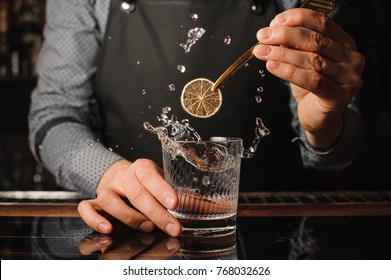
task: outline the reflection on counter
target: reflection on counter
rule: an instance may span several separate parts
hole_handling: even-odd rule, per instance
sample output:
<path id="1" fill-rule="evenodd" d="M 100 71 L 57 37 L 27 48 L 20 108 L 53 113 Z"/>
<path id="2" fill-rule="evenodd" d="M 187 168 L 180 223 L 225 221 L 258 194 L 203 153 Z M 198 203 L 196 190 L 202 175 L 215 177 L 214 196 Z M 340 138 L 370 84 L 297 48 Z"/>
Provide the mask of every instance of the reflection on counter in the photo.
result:
<path id="1" fill-rule="evenodd" d="M 78 260 L 99 259 L 144 259 L 148 260 L 161 259 L 191 260 L 196 259 L 255 259 L 259 260 L 306 259 L 391 259 L 391 234 L 388 229 L 391 221 L 391 217 L 385 216 L 377 217 L 338 217 L 252 218 L 238 218 L 238 228 L 235 235 L 218 237 L 213 240 L 192 240 L 185 236 L 177 238 L 172 238 L 157 230 L 152 233 L 142 233 L 120 225 L 115 226 L 115 233 L 111 235 L 105 235 L 94 232 L 84 224 L 80 218 L 55 218 L 46 217 L 26 218 L 4 217 L 0 218 L 0 259 L 74 259 Z"/>
<path id="2" fill-rule="evenodd" d="M 0 237 L 1 250 L 0 255 L 1 259 L 90 259 L 123 260 L 131 259 L 135 260 L 174 259 L 237 259 L 236 233 L 226 236 L 217 236 L 204 239 L 181 236 L 177 238 L 170 237 L 158 229 L 151 233 L 144 233 L 128 228 L 121 224 L 116 224 L 113 235 L 106 235 L 94 232 L 79 218 L 36 218 L 6 219 L 1 220 L 3 225 L 9 223 L 14 225 L 15 232 L 9 232 L 2 230 Z"/>

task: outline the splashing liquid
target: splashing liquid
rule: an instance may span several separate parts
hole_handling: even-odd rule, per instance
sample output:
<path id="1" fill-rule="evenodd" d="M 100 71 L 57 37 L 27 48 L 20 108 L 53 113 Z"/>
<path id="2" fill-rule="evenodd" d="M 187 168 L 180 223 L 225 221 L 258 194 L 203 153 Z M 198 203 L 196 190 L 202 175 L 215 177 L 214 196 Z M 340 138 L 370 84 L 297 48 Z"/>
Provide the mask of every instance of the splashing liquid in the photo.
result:
<path id="1" fill-rule="evenodd" d="M 201 141 L 201 137 L 189 123 L 189 119 L 183 119 L 182 121 L 178 121 L 176 115 L 172 115 L 170 119 L 167 114 L 171 111 L 171 107 L 164 107 L 161 113 L 157 118 L 163 125 L 155 127 L 148 122 L 144 122 L 144 128 L 148 131 L 157 135 L 158 138 L 161 142 L 163 147 L 170 155 L 173 160 L 178 156 L 182 157 L 188 162 L 200 170 L 214 172 L 222 171 L 219 162 L 223 161 L 229 163 L 224 165 L 225 170 L 231 163 L 234 164 L 234 159 L 223 146 L 215 145 L 211 148 L 205 143 Z M 243 150 L 242 158 L 252 158 L 256 151 L 259 143 L 262 138 L 270 133 L 269 129 L 267 129 L 260 118 L 256 118 L 255 137 L 250 147 Z M 197 141 L 199 141 L 201 145 L 195 145 Z"/>
<path id="2" fill-rule="evenodd" d="M 262 120 L 258 117 L 256 118 L 255 137 L 251 144 L 249 148 L 244 150 L 243 153 L 242 158 L 252 158 L 254 155 L 256 151 L 261 139 L 265 136 L 269 134 L 270 134 L 270 130 L 267 128 L 265 126 Z"/>
<path id="3" fill-rule="evenodd" d="M 206 31 L 206 30 L 202 28 L 196 27 L 197 28 L 190 29 L 187 34 L 188 38 L 185 44 L 180 44 L 180 46 L 185 50 L 185 54 L 186 53 L 190 52 L 191 48 L 196 42 L 197 40 L 201 38 Z"/>

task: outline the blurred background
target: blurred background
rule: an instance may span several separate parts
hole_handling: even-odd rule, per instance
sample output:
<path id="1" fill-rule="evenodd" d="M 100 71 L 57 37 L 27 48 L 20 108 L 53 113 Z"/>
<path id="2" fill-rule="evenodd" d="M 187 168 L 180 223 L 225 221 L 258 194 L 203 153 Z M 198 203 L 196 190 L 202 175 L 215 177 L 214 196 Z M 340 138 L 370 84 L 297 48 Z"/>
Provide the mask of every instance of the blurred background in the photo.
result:
<path id="1" fill-rule="evenodd" d="M 28 145 L 27 115 L 30 101 L 30 94 L 36 83 L 35 63 L 42 43 L 42 31 L 45 20 L 45 0 L 0 0 L 0 190 L 56 190 L 60 189 L 55 183 L 51 175 L 36 163 L 29 150 Z M 322 180 L 313 185 L 313 190 L 327 186 L 338 189 L 388 190 L 391 185 L 391 120 L 391 98 L 387 90 L 391 57 L 388 53 L 391 49 L 386 30 L 388 23 L 388 13 L 391 9 L 391 2 L 382 0 L 361 1 L 351 0 L 338 0 L 342 5 L 342 12 L 340 17 L 335 19 L 355 38 L 359 51 L 366 56 L 366 66 L 364 74 L 364 85 L 360 94 L 360 102 L 368 133 L 365 146 L 356 163 L 342 174 L 337 173 L 333 175 L 318 174 Z"/>
<path id="2" fill-rule="evenodd" d="M 50 176 L 42 167 L 36 163 L 28 147 L 28 139 L 27 117 L 30 101 L 30 94 L 36 83 L 36 77 L 35 66 L 38 54 L 43 40 L 42 31 L 45 21 L 45 0 L 0 0 L 0 190 L 40 190 L 45 187 L 52 189 L 55 185 Z"/>

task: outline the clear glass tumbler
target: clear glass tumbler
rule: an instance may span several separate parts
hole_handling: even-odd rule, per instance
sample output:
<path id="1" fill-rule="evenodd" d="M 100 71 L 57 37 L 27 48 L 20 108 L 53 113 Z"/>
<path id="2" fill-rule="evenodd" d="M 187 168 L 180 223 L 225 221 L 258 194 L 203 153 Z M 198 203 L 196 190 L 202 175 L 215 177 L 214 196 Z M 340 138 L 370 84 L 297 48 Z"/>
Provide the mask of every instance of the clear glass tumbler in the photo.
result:
<path id="1" fill-rule="evenodd" d="M 204 236 L 219 234 L 232 234 L 236 229 L 236 219 L 238 199 L 241 160 L 243 151 L 242 139 L 238 138 L 214 137 L 198 141 L 178 141 L 177 154 L 173 155 L 163 147 L 163 160 L 164 176 L 166 180 L 176 191 L 179 197 L 179 206 L 174 210 L 170 210 L 170 213 L 182 223 L 183 231 L 195 235 Z"/>

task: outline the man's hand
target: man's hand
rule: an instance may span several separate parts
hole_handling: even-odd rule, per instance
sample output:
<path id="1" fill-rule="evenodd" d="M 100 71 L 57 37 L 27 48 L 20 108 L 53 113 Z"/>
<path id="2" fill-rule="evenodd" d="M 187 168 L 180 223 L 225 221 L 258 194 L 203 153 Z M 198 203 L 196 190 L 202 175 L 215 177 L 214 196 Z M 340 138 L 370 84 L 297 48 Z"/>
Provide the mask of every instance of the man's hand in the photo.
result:
<path id="1" fill-rule="evenodd" d="M 178 236 L 181 232 L 181 226 L 178 220 L 171 216 L 166 209 L 176 209 L 178 202 L 178 198 L 176 193 L 168 184 L 162 176 L 162 170 L 152 161 L 145 159 L 140 159 L 132 163 L 125 160 L 118 161 L 109 167 L 101 178 L 96 190 L 97 198 L 95 199 L 82 201 L 79 205 L 78 210 L 81 217 L 93 230 L 103 233 L 108 234 L 112 232 L 112 225 L 107 216 L 118 220 L 132 228 L 145 232 L 150 232 L 157 226 L 171 236 Z"/>
<path id="2" fill-rule="evenodd" d="M 254 55 L 259 59 L 267 61 L 266 68 L 274 75 L 291 83 L 293 95 L 298 103 L 298 115 L 301 126 L 304 128 L 307 138 L 312 145 L 320 149 L 328 149 L 337 141 L 343 131 L 343 116 L 347 107 L 362 85 L 362 74 L 365 62 L 364 57 L 356 51 L 355 40 L 324 14 L 307 9 L 298 8 L 283 12 L 275 17 L 267 28 L 260 29 L 256 35 L 261 44 L 254 48 Z"/>

